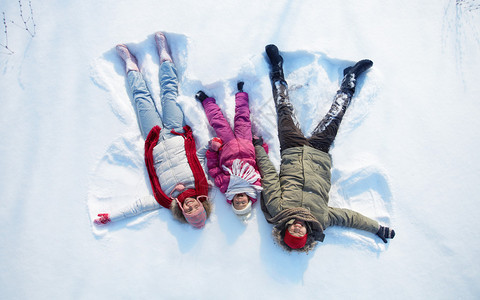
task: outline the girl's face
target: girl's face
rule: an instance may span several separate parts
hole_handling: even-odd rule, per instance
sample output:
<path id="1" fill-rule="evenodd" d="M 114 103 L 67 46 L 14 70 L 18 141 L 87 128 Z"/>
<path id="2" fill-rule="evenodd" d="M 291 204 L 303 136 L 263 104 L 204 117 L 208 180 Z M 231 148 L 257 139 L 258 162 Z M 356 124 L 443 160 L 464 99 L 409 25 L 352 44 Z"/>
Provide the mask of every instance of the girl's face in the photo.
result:
<path id="1" fill-rule="evenodd" d="M 193 214 L 197 212 L 197 211 L 201 206 L 199 202 L 196 198 L 186 198 L 184 201 L 183 205 L 183 209 L 186 214 Z"/>
<path id="2" fill-rule="evenodd" d="M 299 237 L 303 237 L 307 232 L 307 230 L 305 226 L 305 222 L 299 220 L 295 220 L 294 223 L 288 226 L 287 229 L 292 236 Z"/>
<path id="3" fill-rule="evenodd" d="M 239 193 L 241 194 L 236 194 L 233 199 L 233 205 L 235 209 L 239 210 L 243 209 L 247 206 L 249 201 L 248 196 L 244 193 Z"/>

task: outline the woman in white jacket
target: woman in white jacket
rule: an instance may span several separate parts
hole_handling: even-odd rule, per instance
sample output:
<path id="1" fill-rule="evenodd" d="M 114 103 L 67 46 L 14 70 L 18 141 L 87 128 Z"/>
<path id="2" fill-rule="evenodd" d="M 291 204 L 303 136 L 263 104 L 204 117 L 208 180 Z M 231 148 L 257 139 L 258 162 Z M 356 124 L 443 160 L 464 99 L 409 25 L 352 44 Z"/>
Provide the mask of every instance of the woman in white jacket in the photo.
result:
<path id="1" fill-rule="evenodd" d="M 171 54 L 165 35 L 158 31 L 155 35 L 155 40 L 160 59 L 160 79 L 162 114 L 161 116 L 158 111 L 138 67 L 137 60 L 130 52 L 126 45 L 121 44 L 116 46 L 117 53 L 125 63 L 127 79 L 134 103 L 135 110 L 142 135 L 145 139 L 145 160 L 154 196 L 146 196 L 125 207 L 106 213 L 100 213 L 93 223 L 101 225 L 163 207 L 171 209 L 175 218 L 182 222 L 187 222 L 196 228 L 203 228 L 211 210 L 211 204 L 208 198 L 208 183 L 203 169 L 197 155 L 195 143 L 190 127 L 185 124 L 184 115 L 176 100 L 178 93 L 178 80 Z"/>

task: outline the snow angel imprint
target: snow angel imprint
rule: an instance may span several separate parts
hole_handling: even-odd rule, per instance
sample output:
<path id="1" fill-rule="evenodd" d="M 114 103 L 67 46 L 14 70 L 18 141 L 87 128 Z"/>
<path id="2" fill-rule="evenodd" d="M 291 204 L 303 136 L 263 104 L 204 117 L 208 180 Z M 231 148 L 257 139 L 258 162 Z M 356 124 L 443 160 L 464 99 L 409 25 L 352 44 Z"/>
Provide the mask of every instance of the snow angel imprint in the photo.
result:
<path id="1" fill-rule="evenodd" d="M 196 228 L 202 228 L 211 212 L 211 205 L 208 195 L 208 183 L 201 163 L 198 158 L 195 142 L 191 128 L 186 125 L 183 112 L 176 101 L 178 93 L 178 82 L 177 73 L 165 35 L 158 31 L 155 35 L 155 40 L 160 60 L 160 79 L 162 115 L 157 111 L 155 104 L 139 69 L 136 57 L 132 55 L 126 45 L 117 45 L 116 50 L 125 63 L 127 80 L 134 103 L 135 110 L 142 135 L 145 139 L 145 162 L 154 196 L 146 196 L 125 207 L 106 213 L 100 213 L 94 221 L 97 225 L 105 224 L 136 215 L 148 211 L 158 209 L 162 207 L 169 208 L 175 218 Z"/>
<path id="2" fill-rule="evenodd" d="M 277 173 L 267 154 L 262 147 L 262 139 L 258 138 L 254 140 L 257 162 L 262 176 L 263 196 L 261 201 L 262 209 L 268 222 L 274 224 L 273 233 L 275 240 L 285 249 L 289 251 L 293 250 L 307 252 L 313 248 L 317 241 L 324 241 L 324 231 L 327 227 L 336 225 L 354 228 L 367 231 L 377 235 L 387 244 L 387 238 L 392 238 L 396 235 L 393 229 L 379 225 L 378 222 L 352 210 L 328 206 L 329 194 L 331 183 L 331 158 L 328 152 L 336 136 L 340 124 L 355 91 L 356 79 L 374 64 L 369 60 L 361 60 L 353 66 L 345 69 L 341 86 L 335 97 L 330 109 L 314 130 L 311 137 L 307 139 L 301 131 L 293 113 L 293 106 L 289 99 L 288 92 L 288 86 L 283 74 L 283 59 L 275 45 L 266 45 L 266 52 L 269 59 L 271 70 L 270 76 L 277 115 L 281 155 L 280 175 Z"/>
<path id="3" fill-rule="evenodd" d="M 209 173 L 214 179 L 216 185 L 226 197 L 228 203 L 232 204 L 232 208 L 234 212 L 241 220 L 246 221 L 251 214 L 252 204 L 256 202 L 261 190 L 261 177 L 258 171 L 255 159 L 255 151 L 252 141 L 252 136 L 248 94 L 243 91 L 243 82 L 237 83 L 238 91 L 235 96 L 235 108 L 234 129 L 232 129 L 222 113 L 214 98 L 207 96 L 203 91 L 199 91 L 196 95 L 197 100 L 201 102 L 209 122 L 216 132 L 217 136 L 210 141 L 207 153 L 207 164 Z"/>

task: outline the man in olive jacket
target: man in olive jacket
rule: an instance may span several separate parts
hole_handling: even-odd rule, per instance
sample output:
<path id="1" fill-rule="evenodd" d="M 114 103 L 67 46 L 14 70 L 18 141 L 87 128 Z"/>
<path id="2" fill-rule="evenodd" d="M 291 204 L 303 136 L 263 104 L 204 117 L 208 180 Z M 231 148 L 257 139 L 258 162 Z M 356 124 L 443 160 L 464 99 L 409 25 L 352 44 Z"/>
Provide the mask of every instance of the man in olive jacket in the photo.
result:
<path id="1" fill-rule="evenodd" d="M 360 229 L 376 234 L 386 243 L 386 238 L 394 238 L 395 231 L 387 227 L 380 226 L 378 222 L 352 210 L 332 207 L 328 206 L 329 192 L 331 185 L 331 158 L 328 151 L 335 138 L 341 121 L 355 90 L 356 78 L 374 64 L 369 60 L 363 60 L 344 70 L 344 77 L 340 88 L 329 111 L 315 129 L 309 139 L 305 137 L 298 126 L 293 113 L 293 108 L 288 96 L 288 87 L 283 74 L 283 59 L 280 55 L 275 45 L 266 45 L 266 51 L 271 67 L 270 75 L 274 99 L 277 112 L 281 157 L 280 176 L 276 171 L 267 154 L 262 146 L 263 142 L 261 138 L 254 138 L 257 164 L 262 176 L 262 209 L 268 221 L 274 224 L 273 234 L 277 242 L 288 251 L 294 250 L 307 252 L 313 248 L 317 241 L 323 241 L 325 236 L 323 232 L 327 227 L 336 225 Z"/>

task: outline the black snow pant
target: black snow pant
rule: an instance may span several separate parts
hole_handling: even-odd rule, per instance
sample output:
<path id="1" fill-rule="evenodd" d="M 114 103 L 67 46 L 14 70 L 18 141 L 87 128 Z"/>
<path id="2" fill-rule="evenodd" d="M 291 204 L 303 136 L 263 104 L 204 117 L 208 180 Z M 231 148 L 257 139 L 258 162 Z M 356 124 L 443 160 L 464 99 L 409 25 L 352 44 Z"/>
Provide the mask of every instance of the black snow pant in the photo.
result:
<path id="1" fill-rule="evenodd" d="M 307 139 L 301 131 L 295 118 L 292 105 L 289 99 L 288 92 L 288 86 L 284 78 L 276 80 L 272 78 L 272 85 L 273 95 L 276 107 L 278 120 L 278 133 L 280 144 L 280 150 L 282 151 L 292 147 L 304 146 L 305 145 L 312 147 L 327 153 L 335 138 L 339 128 L 340 124 L 352 97 L 352 93 L 341 90 L 338 91 L 328 112 L 313 131 L 311 137 Z"/>

